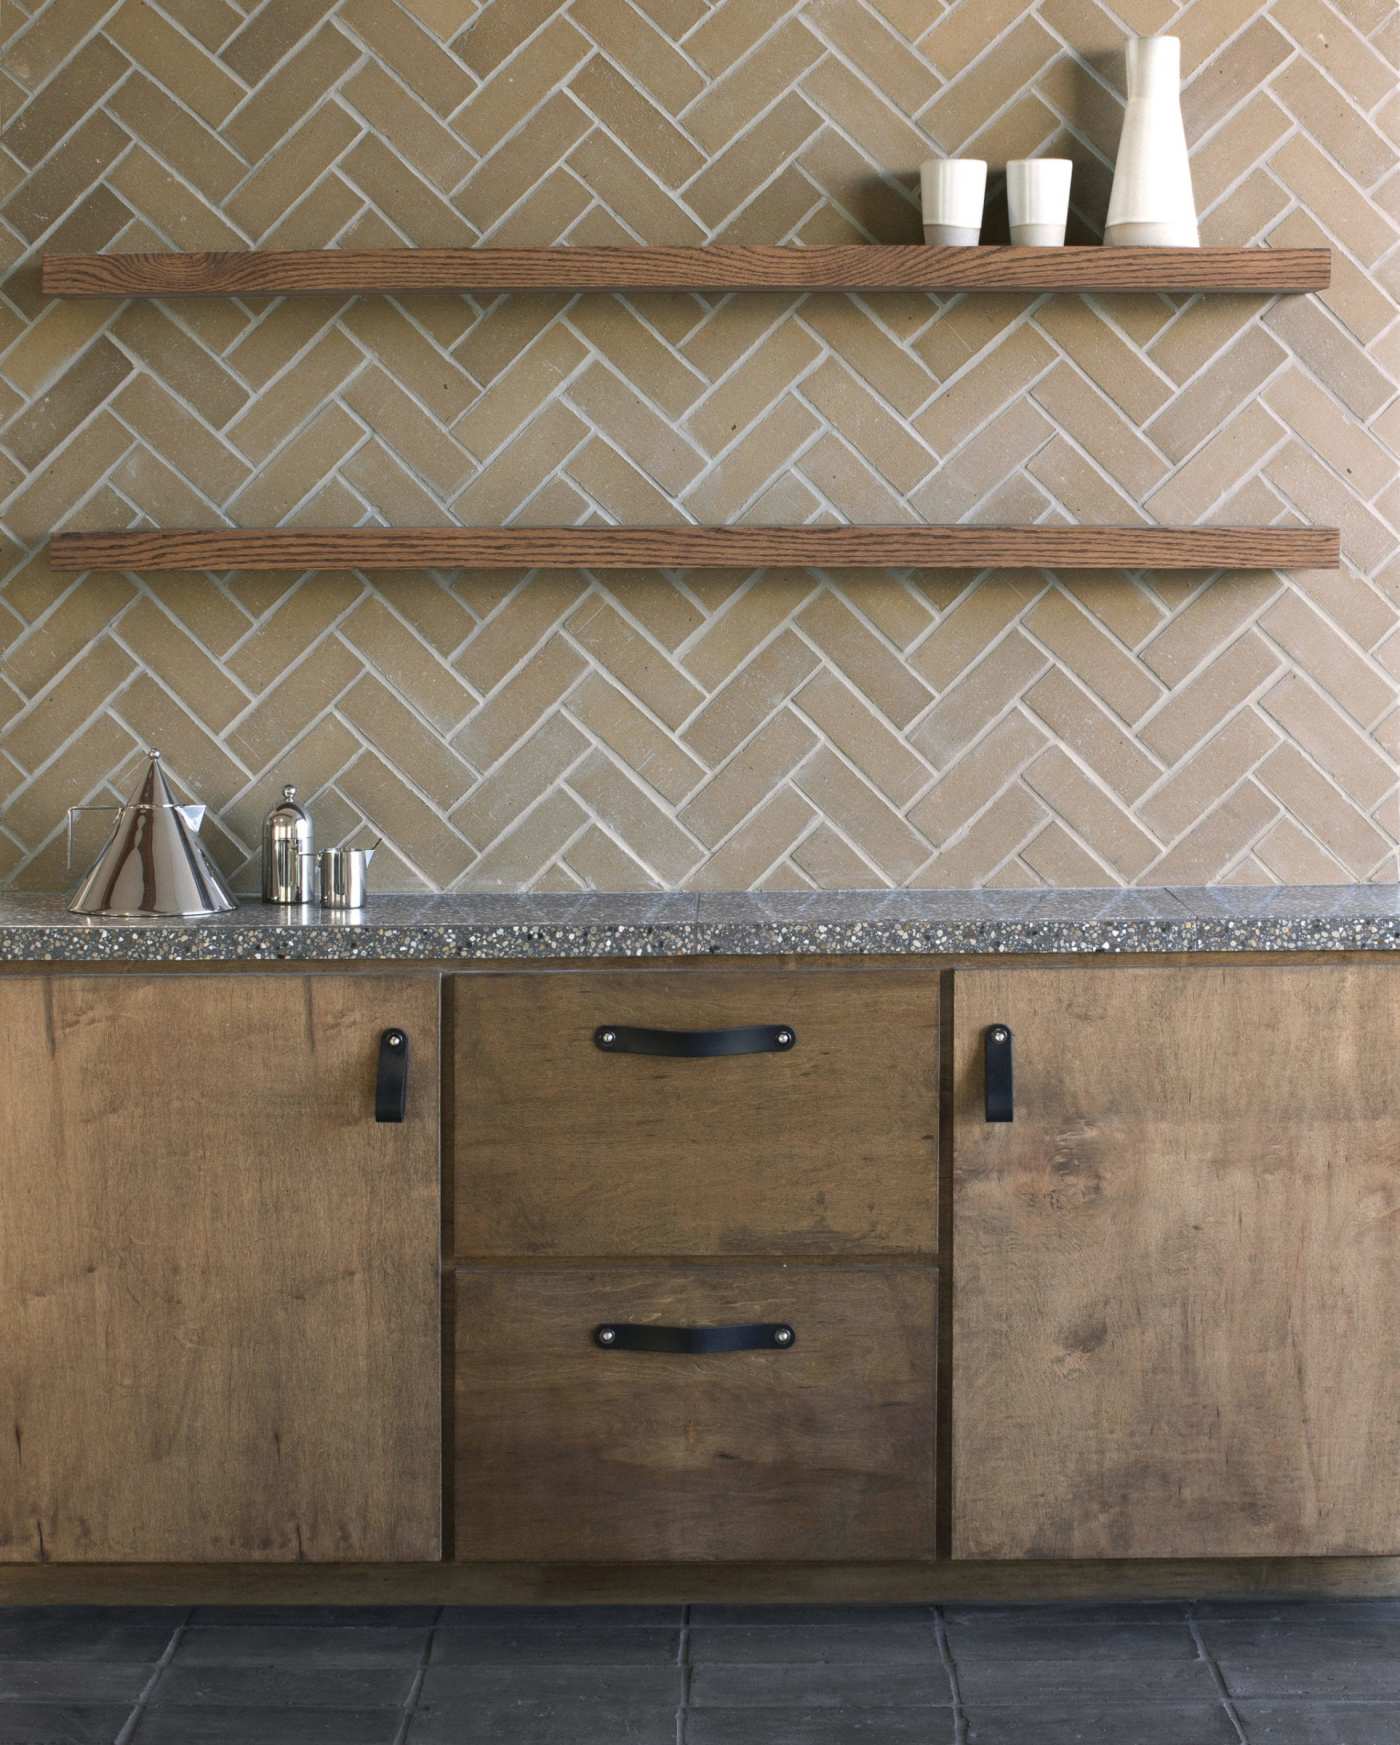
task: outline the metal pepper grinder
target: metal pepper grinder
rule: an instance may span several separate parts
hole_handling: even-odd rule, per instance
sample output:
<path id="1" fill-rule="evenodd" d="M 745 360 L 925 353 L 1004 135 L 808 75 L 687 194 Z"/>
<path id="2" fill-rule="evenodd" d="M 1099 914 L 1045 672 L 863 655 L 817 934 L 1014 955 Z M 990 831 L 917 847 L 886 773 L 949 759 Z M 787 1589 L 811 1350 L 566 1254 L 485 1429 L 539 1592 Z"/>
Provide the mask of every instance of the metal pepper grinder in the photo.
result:
<path id="1" fill-rule="evenodd" d="M 314 832 L 311 818 L 296 801 L 296 786 L 288 783 L 282 790 L 282 802 L 268 813 L 264 822 L 262 844 L 262 895 L 265 902 L 283 905 L 307 904 L 315 900 L 315 877 Z"/>

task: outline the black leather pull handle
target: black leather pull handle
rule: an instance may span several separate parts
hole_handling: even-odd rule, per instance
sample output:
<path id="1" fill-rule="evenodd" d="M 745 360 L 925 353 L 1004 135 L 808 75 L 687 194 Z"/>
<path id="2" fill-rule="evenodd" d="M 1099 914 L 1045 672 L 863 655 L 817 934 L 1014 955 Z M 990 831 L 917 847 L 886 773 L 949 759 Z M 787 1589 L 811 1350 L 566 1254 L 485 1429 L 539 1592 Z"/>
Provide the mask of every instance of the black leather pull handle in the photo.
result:
<path id="1" fill-rule="evenodd" d="M 375 1120 L 379 1123 L 403 1123 L 406 1111 L 409 1046 L 406 1032 L 392 1027 L 381 1034 L 375 1095 Z"/>
<path id="2" fill-rule="evenodd" d="M 985 1033 L 985 1118 L 988 1123 L 1011 1123 L 1014 1119 L 1014 1103 L 1012 1033 L 1006 1025 L 995 1024 L 988 1027 Z"/>
<path id="3" fill-rule="evenodd" d="M 788 1323 L 773 1323 L 710 1327 L 679 1327 L 644 1324 L 603 1323 L 594 1329 L 593 1338 L 596 1345 L 605 1350 L 709 1355 L 741 1351 L 790 1349 L 795 1342 L 795 1329 Z"/>
<path id="4" fill-rule="evenodd" d="M 754 1026 L 712 1031 L 675 1031 L 602 1024 L 594 1032 L 595 1047 L 606 1053 L 623 1053 L 680 1058 L 710 1058 L 767 1052 L 787 1052 L 796 1045 L 796 1033 L 789 1025 Z"/>

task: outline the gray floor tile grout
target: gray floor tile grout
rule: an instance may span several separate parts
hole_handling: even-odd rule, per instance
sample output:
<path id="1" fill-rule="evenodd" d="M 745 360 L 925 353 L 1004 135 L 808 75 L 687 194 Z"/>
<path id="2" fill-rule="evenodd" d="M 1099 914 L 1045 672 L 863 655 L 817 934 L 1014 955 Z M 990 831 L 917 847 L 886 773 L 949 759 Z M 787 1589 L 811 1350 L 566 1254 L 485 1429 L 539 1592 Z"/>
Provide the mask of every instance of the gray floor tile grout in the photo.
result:
<path id="1" fill-rule="evenodd" d="M 1244 1727 L 1227 1686 L 1221 1670 L 1207 1646 L 1201 1633 L 1198 1622 L 1194 1615 L 1188 1615 L 1187 1624 L 1199 1655 L 1205 1662 L 1218 1693 L 1222 1706 L 1237 1734 L 1241 1745 L 1247 1745 L 1247 1738 Z"/>
<path id="2" fill-rule="evenodd" d="M 690 1711 L 690 1696 L 693 1670 L 690 1655 L 690 1636 L 692 1620 L 692 1607 L 689 1603 L 682 1605 L 678 1649 L 678 1663 L 681 1669 L 681 1682 L 680 1699 L 676 1713 L 676 1745 L 683 1745 L 688 1727 L 687 1717 Z"/>
<path id="3" fill-rule="evenodd" d="M 140 1724 L 150 1698 L 160 1681 L 165 1671 L 172 1662 L 189 1624 L 193 1611 L 192 1607 L 174 1628 L 164 1651 L 155 1664 L 150 1677 L 143 1688 L 125 1722 L 113 1741 L 113 1745 L 128 1745 Z"/>
<path id="4" fill-rule="evenodd" d="M 439 1606 L 427 1629 L 422 1653 L 403 1704 L 404 1713 L 391 1745 L 406 1745 L 417 1709 L 427 1669 L 430 1663 L 437 1632 L 445 1614 L 445 1607 Z"/>
<path id="5" fill-rule="evenodd" d="M 964 1745 L 967 1731 L 967 1718 L 962 1698 L 960 1682 L 955 1659 L 947 1633 L 946 1619 L 942 1607 L 934 1606 L 932 1619 L 940 1660 L 948 1680 L 953 1706 L 953 1745 Z"/>

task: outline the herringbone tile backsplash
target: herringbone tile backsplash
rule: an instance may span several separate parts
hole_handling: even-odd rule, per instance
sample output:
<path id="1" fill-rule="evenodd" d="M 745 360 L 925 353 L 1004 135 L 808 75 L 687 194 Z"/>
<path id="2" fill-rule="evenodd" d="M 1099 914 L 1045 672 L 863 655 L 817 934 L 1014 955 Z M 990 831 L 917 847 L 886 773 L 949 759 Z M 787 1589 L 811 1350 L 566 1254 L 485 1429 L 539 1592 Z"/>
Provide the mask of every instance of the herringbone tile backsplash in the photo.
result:
<path id="1" fill-rule="evenodd" d="M 62 885 L 64 808 L 120 796 L 140 746 L 158 744 L 181 788 L 209 804 L 216 856 L 250 889 L 262 814 L 286 779 L 310 796 L 321 843 L 386 837 L 375 883 L 397 889 L 1058 885 L 1395 880 L 1400 833 L 1400 399 L 1399 12 L 1391 0 L 152 0 L 3 0 L 0 309 L 0 880 L 31 888 Z M 1121 112 L 1124 38 L 1164 29 L 1181 35 L 1194 174 L 1206 242 L 1331 245 L 1335 285 L 1321 297 L 604 296 L 46 303 L 36 289 L 39 252 L 483 244 L 918 241 L 917 164 L 936 153 L 1009 156 L 1073 156 L 1077 239 L 1100 233 Z M 58 576 L 41 555 L 57 527 L 686 521 L 1340 522 L 1341 574 L 768 573 Z"/>

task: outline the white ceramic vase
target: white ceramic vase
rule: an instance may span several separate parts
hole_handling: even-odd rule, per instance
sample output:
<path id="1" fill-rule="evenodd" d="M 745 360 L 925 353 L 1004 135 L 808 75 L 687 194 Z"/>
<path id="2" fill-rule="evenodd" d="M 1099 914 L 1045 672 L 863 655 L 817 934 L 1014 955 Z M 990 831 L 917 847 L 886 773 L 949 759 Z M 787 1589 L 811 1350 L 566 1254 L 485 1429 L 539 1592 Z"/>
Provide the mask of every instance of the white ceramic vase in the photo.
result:
<path id="1" fill-rule="evenodd" d="M 1104 241 L 1109 246 L 1198 247 L 1199 233 L 1180 100 L 1180 41 L 1171 35 L 1131 39 L 1127 47 L 1127 105 L 1115 171 Z"/>

